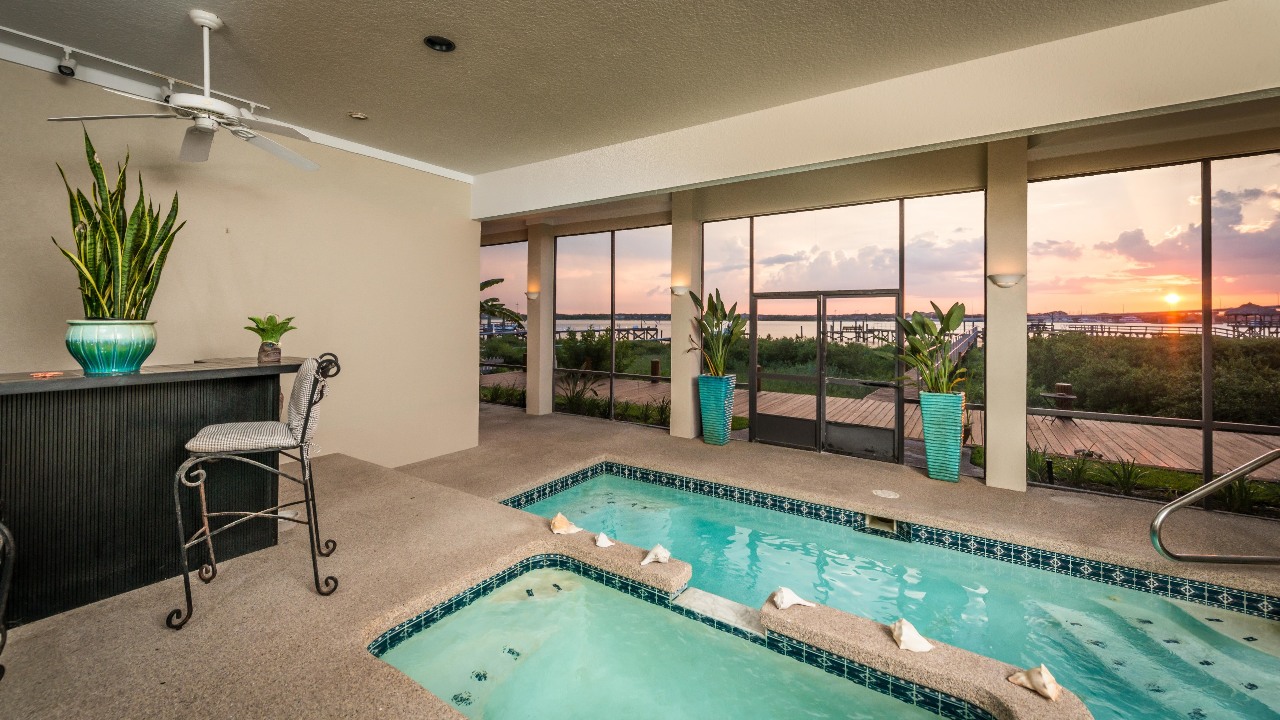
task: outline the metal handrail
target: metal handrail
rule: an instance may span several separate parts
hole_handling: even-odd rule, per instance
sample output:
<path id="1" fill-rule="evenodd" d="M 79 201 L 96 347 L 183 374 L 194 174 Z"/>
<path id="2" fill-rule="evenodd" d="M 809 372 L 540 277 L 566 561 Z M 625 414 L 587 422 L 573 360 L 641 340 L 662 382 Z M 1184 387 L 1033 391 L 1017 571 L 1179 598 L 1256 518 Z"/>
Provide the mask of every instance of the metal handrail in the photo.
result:
<path id="1" fill-rule="evenodd" d="M 1172 513 L 1188 505 L 1196 502 L 1214 493 L 1222 487 L 1263 467 L 1280 458 L 1280 448 L 1276 448 L 1205 484 L 1201 487 L 1164 506 L 1156 515 L 1151 524 L 1150 535 L 1153 546 L 1164 557 L 1174 561 L 1241 564 L 1280 564 L 1280 556 L 1221 555 L 1215 554 L 1179 554 L 1168 549 L 1164 544 L 1161 537 L 1163 523 Z"/>

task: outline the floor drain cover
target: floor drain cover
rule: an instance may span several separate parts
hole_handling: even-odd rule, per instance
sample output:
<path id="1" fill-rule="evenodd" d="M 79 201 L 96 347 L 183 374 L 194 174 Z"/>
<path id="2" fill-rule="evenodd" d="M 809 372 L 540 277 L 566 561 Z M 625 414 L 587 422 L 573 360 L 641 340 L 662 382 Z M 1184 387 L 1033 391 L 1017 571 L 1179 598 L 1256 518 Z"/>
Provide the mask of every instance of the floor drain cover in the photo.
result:
<path id="1" fill-rule="evenodd" d="M 900 497 L 900 493 L 888 490 L 878 489 L 873 491 L 873 494 L 879 497 L 890 499 L 896 499 Z"/>

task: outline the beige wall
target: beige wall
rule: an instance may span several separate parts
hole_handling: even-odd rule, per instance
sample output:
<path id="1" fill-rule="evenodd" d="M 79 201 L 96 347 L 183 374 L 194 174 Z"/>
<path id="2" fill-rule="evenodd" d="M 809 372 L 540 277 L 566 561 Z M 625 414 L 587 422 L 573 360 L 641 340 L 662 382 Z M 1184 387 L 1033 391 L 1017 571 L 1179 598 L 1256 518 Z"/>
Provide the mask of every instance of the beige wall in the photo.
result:
<path id="1" fill-rule="evenodd" d="M 1073 175 L 1106 172 L 1200 160 L 1207 158 L 1270 152 L 1280 148 L 1280 127 L 1191 139 L 1040 159 L 1032 158 L 1028 164 L 1029 177 L 1032 181 Z M 1280 126 L 1280 116 L 1273 120 Z"/>
<path id="2" fill-rule="evenodd" d="M 1027 212 L 1027 138 L 1016 138 L 988 144 L 988 181 L 986 190 L 985 251 L 986 271 L 990 274 L 1020 274 L 1025 278 L 1010 288 L 999 288 L 988 280 L 986 284 L 985 353 L 985 389 L 986 484 L 990 487 L 1026 491 L 1025 451 L 1027 432 L 1026 399 L 1027 373 Z"/>
<path id="3" fill-rule="evenodd" d="M 701 434 L 700 408 L 697 393 L 697 378 L 702 371 L 702 356 L 695 348 L 691 333 L 677 330 L 681 328 L 692 328 L 698 314 L 690 296 L 702 296 L 703 254 L 702 215 L 695 192 L 678 192 L 671 195 L 672 247 L 671 286 L 687 286 L 688 292 L 681 296 L 671 296 L 671 403 L 670 433 L 676 437 L 695 438 Z"/>
<path id="4" fill-rule="evenodd" d="M 979 189 L 985 186 L 986 145 L 969 146 L 921 153 L 707 187 L 695 191 L 703 220 L 714 220 L 874 201 Z"/>
<path id="5" fill-rule="evenodd" d="M 551 225 L 538 224 L 527 228 L 527 290 L 540 293 L 537 298 L 529 300 L 527 316 L 526 391 L 526 411 L 532 415 L 547 415 L 554 411 L 555 317 L 555 231 Z"/>
<path id="6" fill-rule="evenodd" d="M 92 122 L 89 129 L 104 163 L 113 165 L 131 150 L 131 171 L 141 171 L 151 196 L 166 203 L 176 189 L 181 195 L 180 217 L 188 222 L 174 245 L 150 316 L 157 321 L 159 345 L 147 364 L 182 363 L 205 357 L 251 356 L 258 339 L 244 329 L 246 315 L 273 312 L 296 316 L 297 329 L 283 339 L 286 355 L 338 353 L 344 367 L 324 408 L 319 438 L 320 452 L 341 452 L 392 466 L 470 447 L 477 443 L 478 409 L 474 303 L 478 273 L 479 223 L 469 220 L 470 185 L 324 147 L 284 141 L 321 165 L 319 172 L 305 173 L 223 132 L 217 134 L 209 163 L 183 164 L 175 161 L 186 123 L 158 120 Z M 70 242 L 67 201 L 54 162 L 62 163 L 73 183 L 87 189 L 90 182 L 81 147 L 80 124 L 45 122 L 54 115 L 148 112 L 146 106 L 84 84 L 0 61 L 0 219 L 0 373 L 75 368 L 63 344 L 66 319 L 82 316 L 73 268 L 51 247 L 50 236 Z"/>

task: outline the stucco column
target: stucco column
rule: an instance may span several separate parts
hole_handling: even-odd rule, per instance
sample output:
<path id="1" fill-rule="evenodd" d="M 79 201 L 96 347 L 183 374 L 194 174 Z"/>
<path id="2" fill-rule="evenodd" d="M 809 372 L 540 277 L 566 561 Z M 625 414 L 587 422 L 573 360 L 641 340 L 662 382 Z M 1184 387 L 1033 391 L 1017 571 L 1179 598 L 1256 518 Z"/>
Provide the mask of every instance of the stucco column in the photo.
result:
<path id="1" fill-rule="evenodd" d="M 688 294 L 680 296 L 671 295 L 672 338 L 671 345 L 671 413 L 670 434 L 677 437 L 694 438 L 700 436 L 701 424 L 697 398 L 696 379 L 701 371 L 701 357 L 697 352 L 687 352 L 694 345 L 690 341 L 696 311 L 690 298 Z M 696 202 L 696 191 L 684 191 L 671 194 L 672 243 L 671 286 L 687 286 L 690 294 L 702 293 L 702 222 Z"/>
<path id="2" fill-rule="evenodd" d="M 554 330 L 555 286 L 554 282 L 555 264 L 555 236 L 552 226 L 544 223 L 528 226 L 527 290 L 540 293 L 537 298 L 528 301 L 527 331 L 526 412 L 531 415 L 545 415 L 553 412 L 554 394 Z"/>
<path id="3" fill-rule="evenodd" d="M 1027 142 L 1025 137 L 988 143 L 986 206 L 986 273 L 991 274 L 1021 274 L 1025 278 L 1011 288 L 1001 288 L 986 280 L 986 402 L 985 420 L 986 482 L 987 486 L 1026 491 L 1025 451 L 1027 432 L 1026 399 L 1027 369 L 1027 233 Z"/>

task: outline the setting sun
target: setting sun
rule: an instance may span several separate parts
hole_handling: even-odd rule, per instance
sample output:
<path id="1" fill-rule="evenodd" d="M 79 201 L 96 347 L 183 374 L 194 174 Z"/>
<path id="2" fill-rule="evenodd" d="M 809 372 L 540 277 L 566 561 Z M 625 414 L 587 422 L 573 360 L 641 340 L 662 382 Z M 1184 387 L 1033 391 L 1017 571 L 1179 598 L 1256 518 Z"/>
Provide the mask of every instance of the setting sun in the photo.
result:
<path id="1" fill-rule="evenodd" d="M 1164 296 L 1163 300 L 1171 306 L 1171 307 L 1176 305 L 1181 299 L 1179 295 L 1171 292 Z"/>

